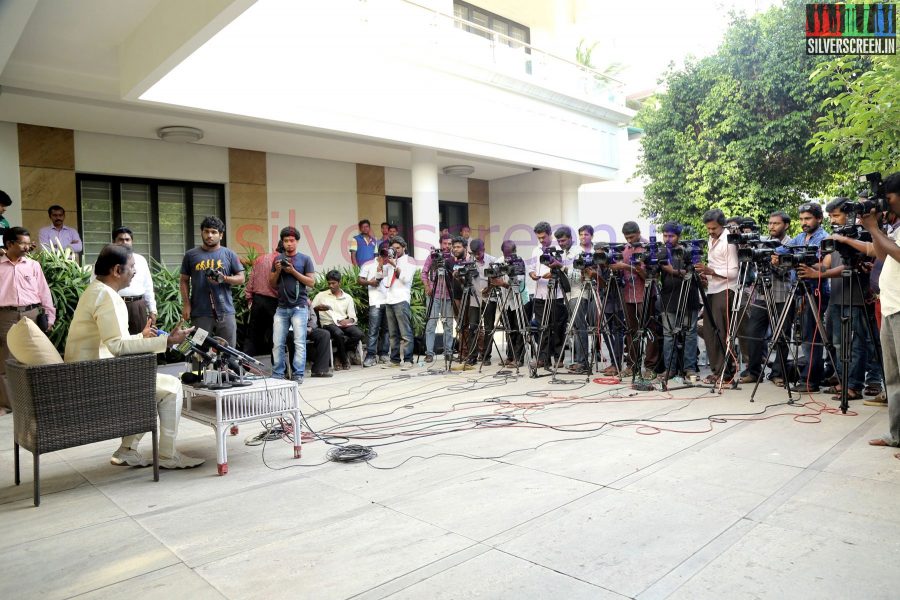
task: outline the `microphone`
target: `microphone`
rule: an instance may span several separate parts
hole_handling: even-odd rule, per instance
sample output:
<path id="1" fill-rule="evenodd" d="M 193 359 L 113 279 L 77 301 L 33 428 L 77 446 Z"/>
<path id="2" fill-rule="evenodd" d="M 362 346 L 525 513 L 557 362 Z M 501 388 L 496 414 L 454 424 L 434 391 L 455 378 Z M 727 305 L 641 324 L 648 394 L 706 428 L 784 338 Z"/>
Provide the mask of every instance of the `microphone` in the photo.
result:
<path id="1" fill-rule="evenodd" d="M 175 350 L 184 355 L 187 360 L 192 354 L 196 354 L 205 364 L 213 361 L 214 357 L 203 349 L 203 348 L 194 343 L 191 338 L 186 338 L 182 343 L 175 347 Z"/>
<path id="2" fill-rule="evenodd" d="M 222 354 L 226 354 L 232 357 L 240 363 L 257 370 L 261 370 L 265 369 L 263 363 L 248 355 L 230 346 L 227 341 L 220 337 L 214 336 L 210 336 L 207 331 L 198 328 L 192 338 L 192 343 L 198 345 L 202 348 L 211 348 Z"/>

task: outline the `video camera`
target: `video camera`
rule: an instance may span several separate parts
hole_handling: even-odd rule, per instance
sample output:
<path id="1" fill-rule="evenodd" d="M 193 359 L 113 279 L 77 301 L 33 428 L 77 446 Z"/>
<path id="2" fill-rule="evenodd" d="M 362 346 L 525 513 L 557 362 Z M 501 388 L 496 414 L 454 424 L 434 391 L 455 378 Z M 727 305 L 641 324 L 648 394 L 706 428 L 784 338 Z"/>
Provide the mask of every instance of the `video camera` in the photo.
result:
<path id="1" fill-rule="evenodd" d="M 863 214 L 867 214 L 874 210 L 877 212 L 885 212 L 890 209 L 881 175 L 878 171 L 858 177 L 860 182 L 867 182 L 869 185 L 869 191 L 867 199 L 854 202 L 846 202 L 841 207 L 842 212 L 855 215 Z"/>
<path id="2" fill-rule="evenodd" d="M 746 245 L 750 244 L 760 239 L 759 227 L 752 218 L 744 218 L 728 226 L 729 232 L 727 235 L 727 243 L 731 244 Z"/>
<path id="3" fill-rule="evenodd" d="M 505 262 L 492 263 L 485 269 L 484 273 L 486 278 L 496 278 L 504 276 L 516 277 L 525 275 L 525 265 L 523 260 L 515 254 L 511 254 Z"/>
<path id="4" fill-rule="evenodd" d="M 660 263 L 659 252 L 659 244 L 655 236 L 650 236 L 648 243 L 637 242 L 630 245 L 634 248 L 644 248 L 645 252 L 632 254 L 630 258 L 633 266 L 636 266 L 642 263 L 648 267 L 655 267 Z M 665 255 L 661 261 L 663 264 L 667 263 L 667 258 Z"/>
<path id="5" fill-rule="evenodd" d="M 478 277 L 478 268 L 474 261 L 462 261 L 454 264 L 453 269 L 454 276 L 463 280 L 464 284 L 471 285 L 474 279 Z"/>
<path id="6" fill-rule="evenodd" d="M 706 245 L 706 240 L 698 239 L 681 241 L 673 247 L 668 249 L 671 256 L 671 260 L 679 262 L 683 265 L 685 264 L 685 255 L 689 256 L 689 265 L 696 265 L 701 262 L 702 248 Z"/>
<path id="7" fill-rule="evenodd" d="M 547 266 L 554 262 L 562 262 L 562 255 L 563 251 L 560 249 L 551 247 L 543 250 L 543 253 L 540 255 L 539 260 L 540 264 Z M 559 269 L 559 267 L 554 267 L 554 269 Z"/>
<path id="8" fill-rule="evenodd" d="M 835 242 L 831 239 L 823 239 L 820 246 L 810 245 L 784 246 L 790 250 L 790 254 L 779 254 L 779 264 L 784 267 L 795 268 L 801 265 L 813 266 L 819 263 L 824 255 L 829 254 L 835 251 Z"/>
<path id="9" fill-rule="evenodd" d="M 756 240 L 746 243 L 746 247 L 738 248 L 737 253 L 739 263 L 747 263 L 752 262 L 758 265 L 771 265 L 771 258 L 775 253 L 775 249 L 782 245 L 779 240 L 770 238 L 759 238 L 758 235 Z"/>
<path id="10" fill-rule="evenodd" d="M 449 252 L 442 252 L 440 249 L 432 247 L 430 251 L 431 265 L 432 269 L 442 269 L 446 268 L 448 262 L 450 262 L 451 256 Z"/>
<path id="11" fill-rule="evenodd" d="M 598 242 L 594 246 L 593 260 L 596 267 L 601 268 L 620 261 L 627 244 L 621 243 Z"/>

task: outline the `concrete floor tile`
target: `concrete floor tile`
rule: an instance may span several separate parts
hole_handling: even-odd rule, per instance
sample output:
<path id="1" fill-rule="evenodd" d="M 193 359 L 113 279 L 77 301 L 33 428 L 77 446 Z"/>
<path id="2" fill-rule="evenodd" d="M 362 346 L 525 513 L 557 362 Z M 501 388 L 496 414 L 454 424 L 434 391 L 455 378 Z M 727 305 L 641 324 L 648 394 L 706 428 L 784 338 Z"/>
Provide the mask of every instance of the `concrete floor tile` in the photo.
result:
<path id="1" fill-rule="evenodd" d="M 86 484 L 87 480 L 76 470 L 62 460 L 57 453 L 49 453 L 40 456 L 40 481 L 42 502 L 48 500 L 51 494 L 76 488 Z M 0 463 L 0 506 L 6 503 L 33 498 L 33 459 L 31 453 L 20 449 L 20 467 L 21 485 L 15 486 L 14 467 L 12 453 Z"/>
<path id="2" fill-rule="evenodd" d="M 0 550 L 0 561 L 4 566 L 4 572 L 16 576 L 0 578 L 0 598 L 21 598 L 26 596 L 45 599 L 66 598 L 103 587 L 178 563 L 178 559 L 162 544 L 130 519 L 125 518 L 53 536 Z"/>
<path id="3" fill-rule="evenodd" d="M 476 540 L 483 540 L 600 489 L 591 484 L 510 465 L 499 465 L 450 479 L 427 491 L 388 501 L 386 505 L 402 513 Z"/>
<path id="4" fill-rule="evenodd" d="M 865 434 L 824 469 L 829 472 L 893 483 L 900 484 L 900 461 L 892 456 L 899 451 L 895 448 L 869 446 L 868 440 L 881 437 L 888 429 L 887 410 L 882 410 L 871 419 L 871 425 Z"/>
<path id="5" fill-rule="evenodd" d="M 518 600 L 524 598 L 563 598 L 567 600 L 625 600 L 623 596 L 496 550 L 491 550 L 387 597 L 391 600 L 418 600 L 424 598 L 435 600 L 466 600 L 480 598 L 489 598 L 493 600 Z"/>
<path id="6" fill-rule="evenodd" d="M 0 528 L 4 533 L 0 540 L 0 550 L 32 541 L 49 538 L 69 531 L 73 531 L 126 516 L 124 512 L 92 486 L 84 485 L 74 489 L 42 497 L 41 507 L 35 507 L 31 498 L 10 503 L 0 506 Z"/>
<path id="7" fill-rule="evenodd" d="M 581 503 L 579 507 L 563 517 L 541 525 L 499 546 L 502 551 L 629 597 L 634 597 L 736 522 L 734 515 L 726 511 L 715 510 L 699 505 L 646 497 L 639 494 L 608 489 Z"/>
<path id="8" fill-rule="evenodd" d="M 311 528 L 325 525 L 353 514 L 369 504 L 366 500 L 304 477 L 281 482 L 276 485 L 259 486 L 244 492 L 216 498 L 214 485 L 206 487 L 209 493 L 205 500 L 183 508 L 162 510 L 139 516 L 135 519 L 175 552 L 188 566 L 192 567 L 264 545 L 282 536 L 291 536 Z"/>
<path id="9" fill-rule="evenodd" d="M 803 470 L 799 468 L 729 456 L 714 456 L 693 452 L 680 453 L 676 459 L 662 468 L 624 487 L 628 491 L 649 495 L 661 500 L 672 499 L 687 503 L 697 503 L 721 510 L 730 510 L 742 517 Z"/>
<path id="10" fill-rule="evenodd" d="M 858 545 L 806 532 L 801 532 L 760 524 L 669 597 L 673 600 L 694 600 L 727 598 L 735 600 L 767 598 L 844 598 L 895 599 L 900 585 L 900 572 L 896 568 L 896 552 L 871 545 Z"/>
<path id="11" fill-rule="evenodd" d="M 292 532 L 285 531 L 269 544 L 197 567 L 196 571 L 230 599 L 290 597 L 323 600 L 348 598 L 473 545 L 470 540 L 385 508 L 373 505 L 358 513 L 323 526 Z"/>
<path id="12" fill-rule="evenodd" d="M 119 600 L 123 598 L 133 598 L 143 600 L 171 600 L 175 598 L 183 598 L 193 600 L 221 600 L 225 598 L 209 583 L 190 569 L 181 563 L 151 572 L 77 596 L 77 600 Z"/>

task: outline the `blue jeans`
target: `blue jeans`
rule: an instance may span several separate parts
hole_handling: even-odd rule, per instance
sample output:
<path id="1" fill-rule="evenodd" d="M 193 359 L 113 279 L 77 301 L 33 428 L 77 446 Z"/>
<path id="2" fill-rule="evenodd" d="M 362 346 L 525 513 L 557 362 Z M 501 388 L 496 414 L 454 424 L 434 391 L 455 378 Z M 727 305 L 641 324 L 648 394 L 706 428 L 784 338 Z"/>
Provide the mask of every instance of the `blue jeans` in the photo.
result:
<path id="1" fill-rule="evenodd" d="M 443 324 L 443 346 L 444 352 L 448 354 L 452 351 L 453 321 L 453 311 L 452 300 L 435 298 L 431 308 L 431 314 L 429 315 L 425 330 L 426 355 L 430 356 L 434 356 L 434 345 L 437 322 L 440 317 Z"/>
<path id="2" fill-rule="evenodd" d="M 681 327 L 685 334 L 684 339 L 683 356 L 679 356 L 679 351 L 673 350 L 675 343 L 675 332 L 678 328 L 675 312 L 664 312 L 661 316 L 664 336 L 663 351 L 663 358 L 666 364 L 667 372 L 671 375 L 676 375 L 680 372 L 691 371 L 698 374 L 697 357 L 697 323 L 699 315 L 699 309 L 686 309 L 682 318 Z M 683 367 L 679 370 L 675 367 L 679 364 Z"/>
<path id="3" fill-rule="evenodd" d="M 842 371 L 841 350 L 843 342 L 841 334 L 841 319 L 842 313 L 850 316 L 850 326 L 852 334 L 851 358 L 847 385 L 849 389 L 861 392 L 864 386 L 867 350 L 866 345 L 867 338 L 864 320 L 866 318 L 864 306 L 840 306 L 836 301 L 829 306 L 829 311 L 831 322 L 832 342 L 835 349 L 836 373 L 840 378 Z"/>
<path id="4" fill-rule="evenodd" d="M 389 344 L 388 329 L 386 321 L 386 308 L 384 304 L 380 306 L 369 306 L 368 337 L 366 354 L 366 358 L 373 358 L 379 355 L 387 355 L 390 347 Z"/>
<path id="5" fill-rule="evenodd" d="M 399 303 L 386 305 L 386 313 L 390 337 L 391 361 L 396 363 L 403 362 L 412 362 L 414 350 L 410 303 L 405 301 Z"/>
<path id="6" fill-rule="evenodd" d="M 289 327 L 293 327 L 293 337 L 295 351 L 292 364 L 292 376 L 296 378 L 303 377 L 306 363 L 306 346 L 308 315 L 308 308 L 304 306 L 293 308 L 277 308 L 273 325 L 273 366 L 272 377 L 277 378 L 283 378 L 286 370 L 286 355 L 285 348 Z"/>

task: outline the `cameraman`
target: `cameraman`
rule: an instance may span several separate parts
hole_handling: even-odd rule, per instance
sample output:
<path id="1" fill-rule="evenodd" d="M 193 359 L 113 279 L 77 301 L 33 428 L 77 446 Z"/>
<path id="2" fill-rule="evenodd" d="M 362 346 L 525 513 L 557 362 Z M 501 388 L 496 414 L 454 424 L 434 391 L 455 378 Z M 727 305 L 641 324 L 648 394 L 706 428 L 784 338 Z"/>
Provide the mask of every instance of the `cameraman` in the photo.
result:
<path id="1" fill-rule="evenodd" d="M 390 337 L 391 361 L 386 367 L 398 367 L 405 371 L 413 367 L 414 340 L 411 319 L 411 290 L 416 268 L 405 253 L 407 244 L 402 237 L 396 236 L 391 239 L 391 252 L 385 260 L 386 313 Z"/>
<path id="2" fill-rule="evenodd" d="M 668 260 L 661 267 L 662 278 L 661 299 L 663 336 L 663 360 L 666 365 L 666 372 L 671 376 L 682 375 L 687 378 L 698 375 L 697 356 L 697 326 L 700 304 L 699 290 L 695 278 L 690 275 L 691 257 L 679 244 L 682 227 L 673 221 L 663 225 L 663 237 Z M 682 345 L 679 350 L 675 343 L 675 331 L 680 328 L 684 333 Z M 683 285 L 688 285 L 685 305 L 680 308 Z M 682 315 L 680 324 L 677 318 L 679 307 Z"/>
<path id="3" fill-rule="evenodd" d="M 888 401 L 889 432 L 885 436 L 870 440 L 869 445 L 900 447 L 900 358 L 900 287 L 900 227 L 890 237 L 879 228 L 875 211 L 859 215 L 862 226 L 871 234 L 876 257 L 884 262 L 879 280 L 882 319 L 881 336 L 881 345 L 884 363 L 885 389 Z M 889 210 L 896 214 L 900 214 L 900 173 L 895 173 L 885 178 L 883 184 L 884 195 Z M 900 459 L 900 452 L 894 457 Z"/>
<path id="4" fill-rule="evenodd" d="M 506 349 L 506 360 L 501 363 L 503 366 L 520 367 L 524 364 L 524 342 L 523 331 L 526 323 L 521 322 L 516 305 L 521 301 L 524 316 L 524 307 L 529 300 L 528 294 L 525 287 L 525 278 L 521 275 L 515 275 L 511 273 L 501 285 L 505 288 L 503 298 L 503 302 L 506 307 L 506 320 L 509 326 L 508 338 L 509 344 Z M 505 262 L 510 265 L 517 264 L 524 270 L 524 264 L 516 254 L 516 244 L 510 240 L 505 240 L 500 247 Z M 508 298 L 507 294 L 516 294 L 520 297 L 518 302 L 513 298 Z"/>
<path id="5" fill-rule="evenodd" d="M 860 260 L 868 252 L 869 244 L 844 235 L 837 233 L 832 236 L 838 245 L 836 251 L 825 256 L 822 261 L 824 276 L 831 279 L 831 298 L 828 311 L 831 322 L 831 337 L 835 352 L 835 369 L 838 377 L 842 375 L 841 347 L 844 342 L 841 330 L 841 318 L 849 318 L 852 332 L 851 358 L 847 381 L 843 381 L 826 392 L 837 394 L 833 399 L 840 400 L 841 387 L 847 385 L 847 396 L 849 400 L 861 399 L 866 375 L 867 353 L 866 342 L 865 303 L 870 294 L 868 273 L 871 269 L 871 263 Z M 848 223 L 848 215 L 843 209 L 850 200 L 839 196 L 827 204 L 826 209 L 834 231 L 846 231 L 846 227 L 857 228 L 855 223 Z M 848 265 L 853 271 L 848 281 L 851 290 L 846 289 L 842 273 L 845 267 L 844 256 L 853 257 L 855 264 Z"/>
<path id="6" fill-rule="evenodd" d="M 724 372 L 724 381 L 730 381 L 734 376 L 736 369 L 733 353 L 725 347 L 727 332 L 732 316 L 731 304 L 738 285 L 738 262 L 736 245 L 727 243 L 724 213 L 719 209 L 711 209 L 702 216 L 709 237 L 707 244 L 707 264 L 697 264 L 694 269 L 703 276 L 707 284 L 706 301 L 704 308 L 703 336 L 712 373 L 704 379 L 704 383 L 715 384 Z"/>
<path id="7" fill-rule="evenodd" d="M 296 251 L 300 234 L 296 228 L 289 226 L 280 231 L 280 240 L 285 252 L 278 256 L 273 265 L 269 278 L 269 283 L 278 290 L 278 303 L 273 326 L 273 363 L 272 376 L 277 379 L 283 378 L 286 370 L 286 358 L 285 349 L 289 326 L 293 328 L 295 350 L 292 365 L 292 379 L 302 385 L 306 362 L 306 341 L 308 314 L 308 298 L 307 287 L 315 286 L 315 268 L 311 258 Z"/>
<path id="8" fill-rule="evenodd" d="M 741 373 L 741 383 L 752 383 L 758 380 L 759 376 L 766 366 L 767 357 L 765 353 L 768 332 L 776 327 L 777 323 L 770 323 L 769 315 L 766 307 L 764 294 L 758 286 L 754 297 L 751 301 L 746 318 L 744 332 L 746 338 L 747 356 L 747 366 L 745 371 Z M 790 287 L 789 270 L 776 266 L 776 260 L 773 255 L 771 270 L 771 297 L 774 304 L 771 308 L 776 319 L 780 316 L 788 299 Z M 791 219 L 784 211 L 776 211 L 769 215 L 767 223 L 769 238 L 777 241 L 784 245 L 788 243 L 790 239 L 787 234 Z M 776 354 L 770 377 L 777 386 L 783 384 L 779 354 Z M 782 342 L 778 344 L 780 355 L 788 359 L 788 349 L 786 343 Z M 780 337 L 784 340 L 784 334 Z"/>
<path id="9" fill-rule="evenodd" d="M 811 305 L 805 302 L 801 320 L 803 351 L 799 367 L 801 380 L 795 391 L 802 393 L 818 392 L 823 378 L 824 359 L 823 354 L 824 342 L 819 334 L 816 321 L 817 316 L 826 314 L 829 296 L 828 279 L 824 278 L 820 269 L 801 265 L 796 268 L 796 275 L 807 283 L 817 302 Z M 823 213 L 821 206 L 813 201 L 801 205 L 798 209 L 802 232 L 790 240 L 788 246 L 820 246 L 822 241 L 828 236 L 822 227 Z M 790 248 L 782 247 L 775 250 L 777 254 L 784 254 L 790 252 Z M 800 297 L 802 302 L 806 297 Z M 806 365 L 801 363 L 806 359 Z"/>
<path id="10" fill-rule="evenodd" d="M 477 297 L 472 296 L 469 311 L 475 310 L 475 318 L 469 321 L 477 328 L 481 324 L 483 329 L 475 332 L 478 351 L 477 362 L 483 362 L 486 366 L 491 364 L 492 351 L 497 309 L 497 297 L 490 293 L 492 287 L 502 287 L 502 281 L 498 278 L 488 278 L 485 274 L 485 268 L 497 261 L 495 257 L 486 254 L 483 240 L 475 238 L 469 242 L 469 248 L 478 271 L 478 275 L 474 282 L 474 287 Z M 479 323 L 480 316 L 483 322 Z"/>
<path id="11" fill-rule="evenodd" d="M 596 270 L 590 267 L 580 270 L 575 268 L 574 263 L 586 253 L 593 258 L 593 228 L 589 225 L 584 225 L 579 230 L 579 245 L 573 245 L 572 233 L 570 227 L 561 227 L 554 233 L 558 244 L 564 252 L 563 257 L 572 292 L 568 301 L 568 312 L 573 321 L 575 335 L 573 353 L 573 361 L 568 367 L 569 373 L 580 374 L 589 372 L 588 341 L 588 331 L 596 324 L 596 308 L 593 293 L 581 291 L 586 279 L 596 278 Z M 579 306 L 579 297 L 582 299 Z"/>
<path id="12" fill-rule="evenodd" d="M 551 358 L 555 361 L 564 350 L 563 341 L 567 316 L 564 292 L 561 285 L 557 282 L 552 299 L 549 295 L 549 280 L 553 277 L 566 277 L 562 272 L 563 263 L 550 253 L 557 248 L 553 247 L 550 224 L 543 221 L 535 224 L 534 231 L 539 243 L 532 254 L 532 264 L 529 278 L 536 283 L 533 304 L 534 318 L 540 320 L 544 314 L 549 301 L 549 322 L 546 330 L 538 331 L 537 335 L 541 341 L 535 368 L 549 367 Z M 542 255 L 547 264 L 540 262 Z M 544 325 L 539 321 L 539 326 Z"/>
<path id="13" fill-rule="evenodd" d="M 627 325 L 626 344 L 629 365 L 620 373 L 620 377 L 630 377 L 634 372 L 641 374 L 641 365 L 635 364 L 639 350 L 640 340 L 636 338 L 641 323 L 647 323 L 648 327 L 654 329 L 652 319 L 655 302 L 651 302 L 647 305 L 649 314 L 644 315 L 643 310 L 647 273 L 643 263 L 637 260 L 644 251 L 643 245 L 648 241 L 641 237 L 641 232 L 637 222 L 629 221 L 622 226 L 622 232 L 628 245 L 622 253 L 622 261 L 610 265 L 611 270 L 623 273 L 624 284 L 623 297 L 625 304 L 624 311 Z M 658 335 L 648 336 L 644 351 L 644 377 L 649 379 L 655 377 L 655 371 L 659 361 Z"/>
<path id="14" fill-rule="evenodd" d="M 180 275 L 180 292 L 182 303 L 182 319 L 206 331 L 211 335 L 223 337 L 231 346 L 236 346 L 236 322 L 232 296 L 232 286 L 241 285 L 245 280 L 244 269 L 237 255 L 230 249 L 221 245 L 225 227 L 223 222 L 216 216 L 207 216 L 200 224 L 202 245 L 188 251 L 183 258 Z"/>
<path id="15" fill-rule="evenodd" d="M 451 237 L 447 234 L 441 234 L 439 254 L 443 263 L 443 270 L 434 267 L 434 252 L 428 255 L 420 274 L 424 287 L 426 298 L 433 298 L 430 314 L 428 314 L 425 332 L 426 351 L 425 362 L 430 363 L 434 361 L 434 346 L 437 321 L 442 319 L 443 329 L 443 351 L 448 357 L 452 351 L 453 321 L 454 316 L 451 296 L 452 288 L 448 283 L 453 264 L 453 258 L 450 251 L 451 245 Z"/>
<path id="16" fill-rule="evenodd" d="M 363 265 L 359 273 L 358 284 L 366 286 L 368 293 L 369 316 L 368 321 L 368 338 L 366 352 L 366 357 L 363 363 L 364 368 L 373 366 L 377 363 L 388 364 L 390 346 L 386 316 L 386 290 L 384 277 L 385 261 L 389 252 L 389 243 L 381 242 L 375 257 Z"/>

